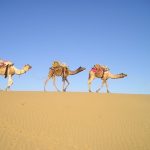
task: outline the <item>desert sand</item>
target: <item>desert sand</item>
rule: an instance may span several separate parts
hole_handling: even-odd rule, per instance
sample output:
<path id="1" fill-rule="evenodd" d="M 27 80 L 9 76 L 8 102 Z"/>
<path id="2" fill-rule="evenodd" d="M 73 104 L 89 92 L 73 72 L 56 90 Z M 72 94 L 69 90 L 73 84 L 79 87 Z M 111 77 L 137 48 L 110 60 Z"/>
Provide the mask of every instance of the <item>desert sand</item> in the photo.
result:
<path id="1" fill-rule="evenodd" d="M 109 94 L 87 93 L 73 92 L 75 93 L 68 92 L 64 93 L 48 92 L 0 92 L 0 150 L 150 150 L 150 95 L 118 94 Z"/>

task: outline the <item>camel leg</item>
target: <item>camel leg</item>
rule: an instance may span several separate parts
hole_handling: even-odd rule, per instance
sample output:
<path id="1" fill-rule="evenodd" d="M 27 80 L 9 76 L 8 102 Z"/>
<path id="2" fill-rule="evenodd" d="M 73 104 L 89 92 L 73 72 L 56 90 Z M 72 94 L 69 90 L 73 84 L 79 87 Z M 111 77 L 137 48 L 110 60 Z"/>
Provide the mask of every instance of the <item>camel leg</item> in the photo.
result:
<path id="1" fill-rule="evenodd" d="M 99 88 L 95 91 L 98 93 L 103 87 L 105 82 L 106 81 L 102 80 L 102 84 L 101 84 L 100 88 Z"/>
<path id="2" fill-rule="evenodd" d="M 54 77 L 52 77 L 53 81 L 53 85 L 58 92 L 59 92 L 61 91 L 57 88 L 56 83 L 56 78 Z"/>
<path id="3" fill-rule="evenodd" d="M 46 86 L 51 77 L 48 76 L 48 77 L 45 82 L 44 85 L 44 91 L 46 91 Z"/>
<path id="4" fill-rule="evenodd" d="M 63 84 L 62 91 L 65 91 L 65 79 L 62 79 Z"/>
<path id="5" fill-rule="evenodd" d="M 65 86 L 64 90 L 65 92 L 70 83 L 69 82 L 66 78 L 65 80 L 67 83 L 66 88 Z"/>
<path id="6" fill-rule="evenodd" d="M 11 75 L 8 75 L 8 83 L 6 89 L 6 91 L 8 91 L 12 85 L 13 84 L 13 80 Z"/>
<path id="7" fill-rule="evenodd" d="M 88 91 L 91 92 L 93 91 L 91 91 L 91 87 L 92 81 L 96 78 L 94 76 L 90 76 L 90 78 L 88 80 Z"/>
<path id="8" fill-rule="evenodd" d="M 107 93 L 111 93 L 110 92 L 108 89 L 108 85 L 107 81 L 105 81 L 106 89 L 107 89 Z"/>
<path id="9" fill-rule="evenodd" d="M 1 91 L 2 91 L 1 87 L 0 90 Z"/>
<path id="10" fill-rule="evenodd" d="M 1 91 L 2 91 L 1 87 L 0 90 Z"/>

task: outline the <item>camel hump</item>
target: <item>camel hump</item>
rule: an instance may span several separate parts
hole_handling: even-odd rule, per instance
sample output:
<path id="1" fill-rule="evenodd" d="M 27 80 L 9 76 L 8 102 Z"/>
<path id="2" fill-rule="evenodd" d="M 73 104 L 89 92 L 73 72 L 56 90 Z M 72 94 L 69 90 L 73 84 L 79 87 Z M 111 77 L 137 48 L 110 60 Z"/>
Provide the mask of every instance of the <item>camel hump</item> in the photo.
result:
<path id="1" fill-rule="evenodd" d="M 94 68 L 98 69 L 102 67 L 100 66 L 102 65 L 96 64 L 95 63 Z"/>
<path id="2" fill-rule="evenodd" d="M 5 67 L 9 65 L 10 66 L 12 66 L 14 64 L 10 61 L 4 60 L 0 60 L 0 67 Z"/>
<path id="3" fill-rule="evenodd" d="M 61 67 L 66 68 L 67 68 L 69 67 L 65 64 L 67 63 L 62 63 L 58 61 L 54 61 L 52 64 L 52 67 L 55 68 Z"/>
<path id="4" fill-rule="evenodd" d="M 103 77 L 105 71 L 108 71 L 110 69 L 108 67 L 103 65 L 95 64 L 93 68 L 91 70 L 95 73 L 100 77 Z"/>
<path id="5" fill-rule="evenodd" d="M 95 68 L 98 70 L 101 70 L 106 71 L 110 70 L 107 66 L 103 65 L 95 64 L 94 67 Z"/>

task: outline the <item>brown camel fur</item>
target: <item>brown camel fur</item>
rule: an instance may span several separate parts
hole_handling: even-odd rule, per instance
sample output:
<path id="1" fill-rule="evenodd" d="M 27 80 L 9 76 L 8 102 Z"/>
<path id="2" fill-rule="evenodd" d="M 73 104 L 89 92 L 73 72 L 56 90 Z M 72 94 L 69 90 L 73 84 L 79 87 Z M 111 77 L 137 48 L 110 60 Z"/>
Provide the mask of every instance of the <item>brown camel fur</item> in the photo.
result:
<path id="1" fill-rule="evenodd" d="M 94 69 L 92 68 L 89 73 L 88 85 L 88 89 L 90 93 L 91 91 L 91 87 L 92 81 L 96 78 L 101 78 L 102 82 L 102 83 L 101 87 L 96 90 L 96 92 L 99 92 L 102 87 L 104 86 L 104 83 L 106 85 L 107 93 L 111 93 L 110 92 L 108 89 L 108 85 L 107 81 L 109 78 L 113 79 L 117 79 L 126 77 L 128 75 L 123 73 L 117 74 L 113 74 L 108 70 L 110 69 L 105 68 L 103 71 L 103 73 L 96 71 L 92 70 Z"/>
<path id="2" fill-rule="evenodd" d="M 14 74 L 19 75 L 20 75 L 25 73 L 32 68 L 31 66 L 27 64 L 27 65 L 24 66 L 23 69 L 20 70 L 15 67 L 14 65 L 9 65 L 0 67 L 0 75 L 5 76 L 6 79 L 8 76 L 8 83 L 6 89 L 7 90 L 11 88 L 9 87 L 11 87 L 13 83 L 13 78 L 12 80 L 13 75 L 16 75 Z"/>
<path id="3" fill-rule="evenodd" d="M 63 88 L 61 89 L 65 92 L 70 83 L 69 82 L 67 78 L 69 75 L 74 75 L 86 69 L 84 67 L 80 67 L 74 71 L 69 70 L 68 67 L 58 66 L 60 67 L 51 67 L 49 70 L 48 77 L 45 82 L 44 87 L 44 91 L 46 91 L 46 87 L 47 83 L 50 79 L 51 77 L 53 81 L 53 85 L 58 92 L 59 90 L 56 85 L 55 80 L 56 82 L 56 76 L 61 76 L 62 78 L 63 84 Z M 65 87 L 65 83 L 67 82 L 67 84 Z"/>

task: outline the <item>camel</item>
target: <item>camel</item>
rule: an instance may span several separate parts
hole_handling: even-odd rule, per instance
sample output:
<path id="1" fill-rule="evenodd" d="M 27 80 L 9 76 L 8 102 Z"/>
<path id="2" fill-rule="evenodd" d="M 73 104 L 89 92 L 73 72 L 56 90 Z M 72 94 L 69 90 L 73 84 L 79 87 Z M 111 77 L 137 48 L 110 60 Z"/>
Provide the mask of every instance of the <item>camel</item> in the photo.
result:
<path id="1" fill-rule="evenodd" d="M 58 92 L 60 91 L 57 87 L 55 82 L 56 80 L 56 76 L 58 76 L 62 77 L 63 85 L 62 91 L 65 92 L 66 92 L 67 88 L 69 85 L 70 84 L 67 78 L 69 75 L 74 75 L 80 72 L 85 70 L 87 68 L 81 67 L 77 68 L 76 70 L 72 71 L 66 66 L 62 65 L 60 65 L 56 67 L 51 67 L 49 70 L 48 77 L 45 82 L 44 87 L 44 91 L 46 91 L 46 86 L 48 82 L 50 79 L 51 77 L 53 81 L 53 85 Z M 67 84 L 65 87 L 65 83 L 67 82 Z"/>
<path id="2" fill-rule="evenodd" d="M 16 68 L 13 63 L 12 65 L 2 66 L 0 68 L 0 74 L 1 76 L 5 76 L 6 79 L 8 76 L 8 83 L 6 89 L 6 91 L 9 90 L 13 83 L 13 78 L 12 80 L 13 75 L 16 75 L 14 74 L 19 75 L 20 75 L 25 73 L 32 68 L 29 64 L 25 65 L 21 70 Z"/>
<path id="3" fill-rule="evenodd" d="M 99 92 L 104 85 L 104 84 L 106 85 L 107 93 L 111 93 L 110 92 L 108 89 L 108 85 L 107 81 L 109 78 L 113 79 L 117 79 L 126 77 L 128 75 L 123 73 L 117 74 L 113 74 L 109 71 L 110 69 L 108 67 L 99 65 L 100 67 L 99 69 L 95 67 L 96 65 L 90 70 L 89 74 L 88 83 L 88 88 L 89 92 L 93 92 L 91 91 L 91 87 L 92 81 L 96 78 L 101 78 L 102 82 L 102 83 L 101 87 L 96 90 L 96 92 Z"/>

